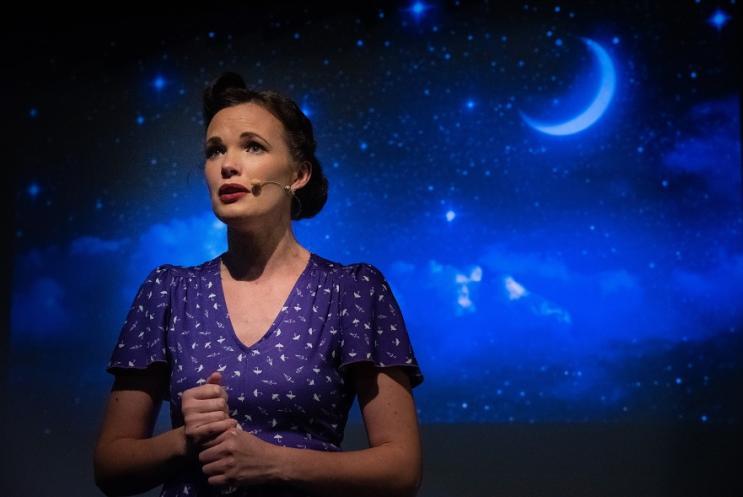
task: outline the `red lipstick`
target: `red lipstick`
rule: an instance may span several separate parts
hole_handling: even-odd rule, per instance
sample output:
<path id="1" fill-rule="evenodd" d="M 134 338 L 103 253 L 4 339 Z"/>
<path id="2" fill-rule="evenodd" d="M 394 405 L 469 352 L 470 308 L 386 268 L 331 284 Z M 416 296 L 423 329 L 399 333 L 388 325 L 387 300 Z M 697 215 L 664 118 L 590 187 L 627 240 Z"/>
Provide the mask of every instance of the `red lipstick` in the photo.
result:
<path id="1" fill-rule="evenodd" d="M 227 183 L 220 186 L 218 193 L 221 200 L 225 203 L 230 203 L 235 201 L 247 194 L 248 188 L 238 183 Z"/>

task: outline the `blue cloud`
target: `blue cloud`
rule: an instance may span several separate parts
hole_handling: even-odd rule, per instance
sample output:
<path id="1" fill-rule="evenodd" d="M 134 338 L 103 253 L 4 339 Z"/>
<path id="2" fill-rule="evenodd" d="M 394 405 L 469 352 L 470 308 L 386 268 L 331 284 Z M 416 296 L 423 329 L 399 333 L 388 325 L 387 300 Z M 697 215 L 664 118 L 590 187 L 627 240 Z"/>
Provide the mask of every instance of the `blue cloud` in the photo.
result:
<path id="1" fill-rule="evenodd" d="M 87 235 L 71 240 L 64 248 L 56 245 L 33 249 L 16 257 L 12 298 L 12 339 L 43 347 L 64 344 L 100 342 L 106 348 L 113 342 L 138 286 L 149 271 L 159 264 L 168 263 L 190 265 L 212 258 L 223 251 L 226 226 L 208 211 L 202 215 L 155 224 L 138 236 L 107 240 L 94 235 Z"/>
<path id="2" fill-rule="evenodd" d="M 741 183 L 739 111 L 738 97 L 734 96 L 723 100 L 705 102 L 692 108 L 685 120 L 679 123 L 679 128 L 688 130 L 663 159 L 664 166 L 676 171 L 694 174 L 704 179 L 709 189 L 723 199 L 739 203 L 741 192 Z"/>
<path id="3" fill-rule="evenodd" d="M 129 244 L 130 240 L 127 238 L 119 240 L 105 240 L 99 237 L 93 236 L 83 236 L 74 240 L 70 243 L 69 252 L 75 255 L 95 255 L 109 253 L 115 253 L 119 252 Z"/>

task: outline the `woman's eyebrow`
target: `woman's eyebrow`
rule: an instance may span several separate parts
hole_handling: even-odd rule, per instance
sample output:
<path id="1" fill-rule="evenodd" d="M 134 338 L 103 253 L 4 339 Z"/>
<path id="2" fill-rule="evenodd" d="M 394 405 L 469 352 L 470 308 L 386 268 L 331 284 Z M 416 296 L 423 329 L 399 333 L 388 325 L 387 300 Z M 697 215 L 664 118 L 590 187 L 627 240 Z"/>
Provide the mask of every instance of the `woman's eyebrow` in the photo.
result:
<path id="1" fill-rule="evenodd" d="M 240 138 L 249 137 L 257 137 L 266 142 L 270 146 L 270 142 L 257 133 L 250 131 L 246 131 L 240 134 Z M 209 145 L 213 143 L 221 143 L 222 141 L 219 136 L 212 136 L 206 141 L 205 145 Z"/>

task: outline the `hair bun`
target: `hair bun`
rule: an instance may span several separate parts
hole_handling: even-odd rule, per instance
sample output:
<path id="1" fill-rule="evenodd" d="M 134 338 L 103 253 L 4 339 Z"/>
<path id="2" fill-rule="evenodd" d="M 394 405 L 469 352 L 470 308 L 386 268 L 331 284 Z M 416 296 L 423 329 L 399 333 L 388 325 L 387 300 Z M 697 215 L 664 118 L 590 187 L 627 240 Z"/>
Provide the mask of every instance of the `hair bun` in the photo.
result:
<path id="1" fill-rule="evenodd" d="M 247 89 L 246 83 L 239 73 L 228 71 L 223 73 L 208 84 L 203 93 L 203 115 L 211 117 L 215 112 L 215 108 L 223 106 L 222 100 L 225 93 L 232 88 L 241 89 Z"/>
<path id="2" fill-rule="evenodd" d="M 241 75 L 235 72 L 229 72 L 224 72 L 212 82 L 212 93 L 218 95 L 225 91 L 228 88 L 246 88 L 246 84 Z"/>

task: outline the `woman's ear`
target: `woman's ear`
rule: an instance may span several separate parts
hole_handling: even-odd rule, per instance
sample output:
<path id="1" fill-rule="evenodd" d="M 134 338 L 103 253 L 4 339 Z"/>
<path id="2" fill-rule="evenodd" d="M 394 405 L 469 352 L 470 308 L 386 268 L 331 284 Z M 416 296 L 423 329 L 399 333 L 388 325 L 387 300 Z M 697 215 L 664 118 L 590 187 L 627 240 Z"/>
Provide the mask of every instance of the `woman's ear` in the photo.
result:
<path id="1" fill-rule="evenodd" d="M 307 178 L 305 184 L 308 182 L 311 175 L 312 165 L 310 161 L 304 161 L 299 167 L 297 175 L 295 181 L 301 178 L 305 177 Z"/>

